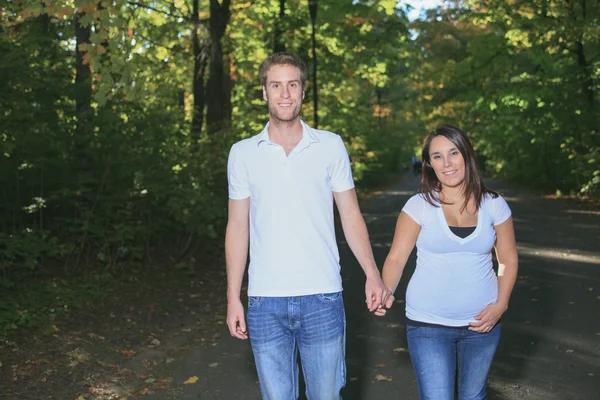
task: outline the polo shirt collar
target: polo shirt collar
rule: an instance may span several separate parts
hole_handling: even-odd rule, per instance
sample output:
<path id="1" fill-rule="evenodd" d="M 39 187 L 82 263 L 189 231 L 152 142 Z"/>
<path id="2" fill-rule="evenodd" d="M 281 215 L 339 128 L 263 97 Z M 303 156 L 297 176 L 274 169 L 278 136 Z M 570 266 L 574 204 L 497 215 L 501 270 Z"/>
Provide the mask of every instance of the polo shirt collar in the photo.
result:
<path id="1" fill-rule="evenodd" d="M 317 143 L 320 141 L 318 135 L 316 131 L 303 121 L 301 120 L 301 124 L 303 128 L 303 136 L 301 140 L 297 146 L 300 150 L 304 149 L 308 147 L 313 143 Z M 268 122 L 265 126 L 263 130 L 257 137 L 257 147 L 263 142 L 272 144 L 273 143 L 270 139 L 268 133 L 268 128 L 270 123 Z"/>

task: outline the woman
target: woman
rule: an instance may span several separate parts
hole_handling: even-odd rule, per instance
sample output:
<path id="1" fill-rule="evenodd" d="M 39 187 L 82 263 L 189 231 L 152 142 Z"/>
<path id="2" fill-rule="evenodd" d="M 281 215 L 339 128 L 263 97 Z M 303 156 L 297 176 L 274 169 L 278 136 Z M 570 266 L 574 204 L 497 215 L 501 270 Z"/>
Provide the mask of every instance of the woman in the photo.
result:
<path id="1" fill-rule="evenodd" d="M 454 399 L 456 389 L 459 399 L 485 399 L 487 375 L 500 338 L 500 318 L 507 309 L 510 295 L 516 280 L 518 261 L 511 211 L 503 198 L 485 186 L 477 166 L 474 150 L 466 135 L 456 127 L 445 125 L 437 128 L 425 138 L 422 150 L 422 191 L 408 200 L 398 218 L 392 247 L 383 267 L 382 279 L 392 293 L 396 290 L 408 258 L 416 243 L 417 249 L 417 266 L 408 286 L 406 297 L 407 334 L 410 357 L 415 370 L 421 399 L 443 400 Z M 393 304 L 395 296 L 389 295 L 385 306 L 375 313 L 381 317 Z M 498 264 L 498 275 L 493 271 L 491 251 L 495 247 Z"/>

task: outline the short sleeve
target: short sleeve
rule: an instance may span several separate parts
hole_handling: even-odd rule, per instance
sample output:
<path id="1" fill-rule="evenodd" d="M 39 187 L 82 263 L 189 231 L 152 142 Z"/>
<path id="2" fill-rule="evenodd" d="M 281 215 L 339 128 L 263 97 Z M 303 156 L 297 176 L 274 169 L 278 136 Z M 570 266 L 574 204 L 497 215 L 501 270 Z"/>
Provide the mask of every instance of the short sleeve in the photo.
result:
<path id="1" fill-rule="evenodd" d="M 331 177 L 330 175 L 332 190 L 335 192 L 342 192 L 354 188 L 354 184 L 350 162 L 350 160 L 345 146 L 340 136 L 336 135 L 333 164 L 331 170 Z"/>
<path id="2" fill-rule="evenodd" d="M 229 154 L 227 170 L 228 182 L 229 198 L 233 200 L 240 200 L 248 198 L 250 195 L 249 183 L 247 178 L 248 174 L 243 162 L 242 155 L 238 146 L 234 144 L 231 149 Z"/>
<path id="3" fill-rule="evenodd" d="M 425 203 L 426 202 L 421 195 L 418 194 L 411 197 L 406 203 L 402 209 L 405 213 L 411 217 L 417 224 L 422 225 L 423 223 L 423 219 Z"/>
<path id="4" fill-rule="evenodd" d="M 511 211 L 506 201 L 501 195 L 496 198 L 491 199 L 491 204 L 492 216 L 493 224 L 494 226 L 499 225 L 506 221 L 511 215 Z"/>

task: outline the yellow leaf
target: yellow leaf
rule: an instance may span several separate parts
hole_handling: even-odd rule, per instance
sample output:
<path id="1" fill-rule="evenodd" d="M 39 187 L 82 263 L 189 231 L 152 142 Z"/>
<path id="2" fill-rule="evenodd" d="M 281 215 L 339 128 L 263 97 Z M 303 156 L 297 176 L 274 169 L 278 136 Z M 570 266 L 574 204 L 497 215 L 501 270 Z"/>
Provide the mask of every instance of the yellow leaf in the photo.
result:
<path id="1" fill-rule="evenodd" d="M 194 384 L 198 382 L 199 378 L 197 376 L 193 376 L 189 378 L 183 383 L 186 384 Z"/>
<path id="2" fill-rule="evenodd" d="M 375 377 L 375 380 L 380 381 L 388 381 L 391 379 L 386 376 L 381 374 L 377 374 Z"/>
<path id="3" fill-rule="evenodd" d="M 126 356 L 131 357 L 136 354 L 136 351 L 132 350 L 120 350 L 121 353 Z"/>
<path id="4" fill-rule="evenodd" d="M 407 352 L 408 350 L 405 348 L 397 348 L 393 349 L 393 352 L 399 353 L 403 352 Z"/>

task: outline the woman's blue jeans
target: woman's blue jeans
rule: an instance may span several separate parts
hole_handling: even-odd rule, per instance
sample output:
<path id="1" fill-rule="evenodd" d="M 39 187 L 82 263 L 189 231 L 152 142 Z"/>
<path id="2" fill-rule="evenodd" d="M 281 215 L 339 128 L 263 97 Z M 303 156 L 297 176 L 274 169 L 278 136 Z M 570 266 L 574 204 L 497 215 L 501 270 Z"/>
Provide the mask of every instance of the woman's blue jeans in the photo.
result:
<path id="1" fill-rule="evenodd" d="M 309 400 L 340 400 L 340 391 L 345 384 L 346 378 L 345 353 L 345 331 L 346 323 L 341 293 L 331 293 L 292 297 L 249 297 L 247 323 L 263 399 L 274 400 L 294 400 L 298 398 L 298 369 L 297 355 L 299 351 L 306 387 L 306 395 Z"/>
<path id="2" fill-rule="evenodd" d="M 487 398 L 486 387 L 488 374 L 500 337 L 501 325 L 497 324 L 489 333 L 477 333 L 464 328 L 450 328 L 407 325 L 407 333 L 409 352 L 416 376 L 420 400 L 453 400 L 457 391 L 459 400 L 482 400 Z"/>

